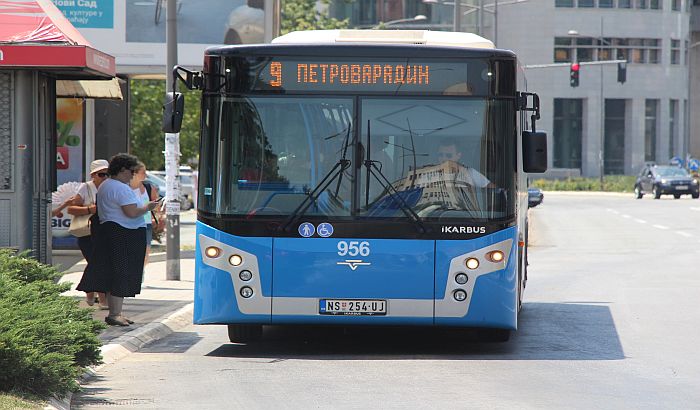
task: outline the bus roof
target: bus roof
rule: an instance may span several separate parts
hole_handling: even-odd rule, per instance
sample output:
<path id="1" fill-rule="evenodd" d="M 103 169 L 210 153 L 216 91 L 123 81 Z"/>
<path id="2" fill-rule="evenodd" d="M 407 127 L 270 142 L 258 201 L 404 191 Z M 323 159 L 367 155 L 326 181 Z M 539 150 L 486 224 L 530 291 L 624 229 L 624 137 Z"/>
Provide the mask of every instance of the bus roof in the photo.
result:
<path id="1" fill-rule="evenodd" d="M 471 33 L 418 30 L 311 30 L 307 31 L 295 31 L 274 39 L 271 43 L 280 44 L 323 44 L 346 43 L 375 44 L 421 44 L 429 46 L 449 46 L 461 48 L 471 48 L 494 49 L 494 44 L 489 40 Z"/>

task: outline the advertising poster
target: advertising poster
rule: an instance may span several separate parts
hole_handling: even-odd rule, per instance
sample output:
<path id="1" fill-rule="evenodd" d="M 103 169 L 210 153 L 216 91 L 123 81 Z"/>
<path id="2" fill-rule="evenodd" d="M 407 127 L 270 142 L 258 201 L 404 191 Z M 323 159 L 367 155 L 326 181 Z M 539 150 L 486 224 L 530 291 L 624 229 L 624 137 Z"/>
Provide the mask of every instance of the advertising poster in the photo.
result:
<path id="1" fill-rule="evenodd" d="M 156 67 L 163 66 L 166 60 L 166 30 L 167 0 L 53 0 L 53 2 L 95 48 L 114 56 L 120 73 L 147 73 Z M 204 52 L 207 47 L 228 44 L 241 44 L 262 43 L 264 39 L 264 0 L 177 0 L 178 64 L 189 66 L 202 66 Z"/>
<path id="2" fill-rule="evenodd" d="M 52 209 L 57 208 L 69 198 L 76 194 L 78 189 L 84 178 L 83 173 L 85 168 L 83 146 L 83 129 L 84 107 L 82 99 L 66 98 L 58 98 L 56 105 L 57 149 L 56 156 L 57 178 L 57 191 L 52 194 Z M 52 227 L 53 245 L 55 249 L 77 248 L 77 240 L 68 231 L 70 224 L 70 216 L 64 209 L 62 214 L 52 217 Z"/>

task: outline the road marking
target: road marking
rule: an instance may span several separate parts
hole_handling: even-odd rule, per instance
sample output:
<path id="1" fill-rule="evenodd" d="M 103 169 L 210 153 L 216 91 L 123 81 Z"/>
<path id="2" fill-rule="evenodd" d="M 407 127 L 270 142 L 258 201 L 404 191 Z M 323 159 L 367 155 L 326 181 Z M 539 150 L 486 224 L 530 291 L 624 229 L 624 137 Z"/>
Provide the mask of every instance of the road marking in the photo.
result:
<path id="1" fill-rule="evenodd" d="M 700 211 L 700 207 L 690 207 L 690 210 L 696 211 Z"/>
<path id="2" fill-rule="evenodd" d="M 641 219 L 634 219 L 635 221 L 639 223 L 644 224 L 646 223 L 646 221 Z"/>
<path id="3" fill-rule="evenodd" d="M 612 209 L 608 208 L 607 211 L 615 214 L 619 214 L 619 211 Z"/>
<path id="4" fill-rule="evenodd" d="M 685 237 L 693 237 L 693 235 L 686 232 L 679 231 L 675 231 L 677 234 Z"/>
<path id="5" fill-rule="evenodd" d="M 620 215 L 624 218 L 628 219 L 632 217 L 631 216 L 626 214 L 624 214 Z"/>
<path id="6" fill-rule="evenodd" d="M 664 230 L 670 229 L 668 227 L 661 225 L 653 225 L 653 227 Z"/>

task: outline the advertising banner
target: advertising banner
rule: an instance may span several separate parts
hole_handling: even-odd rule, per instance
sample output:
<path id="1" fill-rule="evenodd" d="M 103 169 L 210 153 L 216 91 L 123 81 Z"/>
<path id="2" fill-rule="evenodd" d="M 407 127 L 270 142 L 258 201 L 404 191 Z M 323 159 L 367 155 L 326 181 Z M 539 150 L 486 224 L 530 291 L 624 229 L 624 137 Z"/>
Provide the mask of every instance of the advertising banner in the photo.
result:
<path id="1" fill-rule="evenodd" d="M 134 74 L 165 71 L 163 67 L 166 60 L 165 34 L 167 10 L 167 0 L 94 0 L 53 0 L 54 3 L 79 30 L 82 35 L 96 48 L 116 57 L 118 72 L 126 74 Z M 204 52 L 207 47 L 228 44 L 239 44 L 262 43 L 264 39 L 264 0 L 177 0 L 178 64 L 197 67 L 202 65 Z"/>
<path id="2" fill-rule="evenodd" d="M 52 209 L 56 209 L 68 199 L 76 194 L 80 185 L 84 180 L 83 171 L 85 167 L 84 158 L 83 139 L 84 107 L 82 99 L 66 98 L 58 98 L 56 104 L 57 150 L 56 155 L 57 177 L 57 191 L 52 194 Z M 77 248 L 76 238 L 68 233 L 71 218 L 66 209 L 59 214 L 52 217 L 52 227 L 53 245 L 54 249 Z"/>

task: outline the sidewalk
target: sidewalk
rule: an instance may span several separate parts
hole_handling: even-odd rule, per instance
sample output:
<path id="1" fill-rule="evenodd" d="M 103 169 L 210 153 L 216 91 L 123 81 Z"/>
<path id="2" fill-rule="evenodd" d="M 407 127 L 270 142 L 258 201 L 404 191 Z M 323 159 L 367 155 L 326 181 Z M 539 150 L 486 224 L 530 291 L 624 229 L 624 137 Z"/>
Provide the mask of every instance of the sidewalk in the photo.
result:
<path id="1" fill-rule="evenodd" d="M 180 281 L 166 281 L 166 264 L 164 252 L 151 255 L 151 261 L 146 267 L 141 293 L 134 298 L 125 298 L 123 310 L 124 315 L 128 317 L 136 323 L 126 327 L 116 326 L 110 326 L 99 335 L 103 343 L 103 354 L 107 345 L 122 342 L 125 336 L 149 324 L 161 322 L 184 307 L 189 306 L 190 318 L 191 323 L 191 305 L 193 300 L 194 274 L 194 251 L 186 251 L 181 253 L 180 271 Z M 72 288 L 63 295 L 76 297 L 80 299 L 80 306 L 93 309 L 93 317 L 97 320 L 103 322 L 109 311 L 99 310 L 96 303 L 93 307 L 88 306 L 85 299 L 85 293 L 74 289 L 80 280 L 85 264 L 84 259 L 80 262 L 68 269 L 59 282 L 72 282 Z M 108 358 L 104 357 L 106 364 Z"/>

